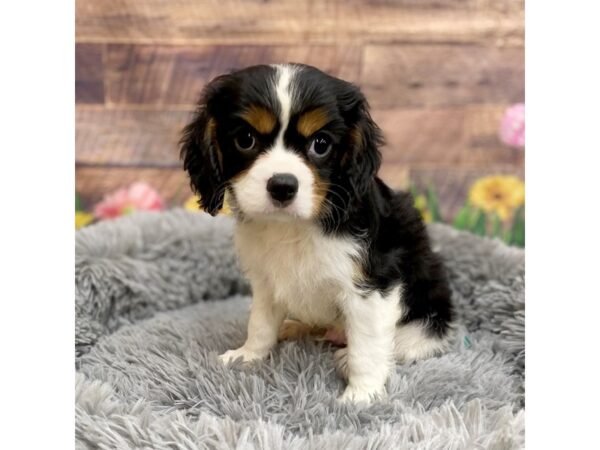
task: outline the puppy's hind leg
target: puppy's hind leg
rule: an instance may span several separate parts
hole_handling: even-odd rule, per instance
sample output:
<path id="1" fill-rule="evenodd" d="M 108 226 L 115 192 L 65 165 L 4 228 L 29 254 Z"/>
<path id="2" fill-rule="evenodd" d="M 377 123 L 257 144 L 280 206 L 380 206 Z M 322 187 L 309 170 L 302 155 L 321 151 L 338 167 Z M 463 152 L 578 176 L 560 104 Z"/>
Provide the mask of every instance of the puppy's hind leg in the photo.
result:
<path id="1" fill-rule="evenodd" d="M 400 363 L 409 363 L 420 360 L 443 354 L 451 347 L 452 339 L 454 334 L 452 328 L 448 328 L 444 334 L 440 336 L 436 333 L 432 333 L 426 326 L 424 321 L 416 320 L 411 322 L 399 325 L 396 331 L 394 347 L 394 353 L 396 361 Z"/>

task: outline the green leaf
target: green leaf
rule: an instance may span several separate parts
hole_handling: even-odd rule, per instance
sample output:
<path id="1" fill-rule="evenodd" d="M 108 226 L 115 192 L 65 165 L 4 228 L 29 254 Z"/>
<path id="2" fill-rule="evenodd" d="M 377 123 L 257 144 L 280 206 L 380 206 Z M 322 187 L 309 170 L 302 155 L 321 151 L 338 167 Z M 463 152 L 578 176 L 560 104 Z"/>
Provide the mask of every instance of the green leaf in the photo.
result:
<path id="1" fill-rule="evenodd" d="M 413 183 L 410 183 L 409 187 L 409 191 L 413 197 L 415 200 L 418 195 L 417 189 Z"/>
<path id="2" fill-rule="evenodd" d="M 83 211 L 82 204 L 79 194 L 76 192 L 75 193 L 75 211 Z"/>
<path id="3" fill-rule="evenodd" d="M 502 228 L 502 222 L 499 216 L 495 213 L 493 213 L 492 220 L 492 228 L 491 232 L 492 237 L 495 237 L 502 238 L 503 231 Z"/>
<path id="4" fill-rule="evenodd" d="M 429 185 L 427 192 L 427 200 L 428 208 L 432 216 L 432 222 L 442 222 L 443 220 L 440 211 L 439 207 L 439 203 L 437 195 L 432 185 Z"/>
<path id="5" fill-rule="evenodd" d="M 503 233 L 502 238 L 505 243 L 511 245 L 513 236 L 512 229 L 512 225 L 511 227 L 506 229 Z"/>
<path id="6" fill-rule="evenodd" d="M 474 229 L 476 223 L 481 213 L 482 212 L 478 209 L 470 206 L 469 211 L 469 216 L 468 214 L 466 229 L 470 231 Z"/>
<path id="7" fill-rule="evenodd" d="M 477 210 L 474 221 L 471 231 L 476 234 L 482 236 L 486 236 L 486 225 L 487 221 L 486 219 L 486 215 L 482 210 Z"/>
<path id="8" fill-rule="evenodd" d="M 453 222 L 453 226 L 458 229 L 463 230 L 467 229 L 468 225 L 469 218 L 471 214 L 471 209 L 469 204 L 465 204 L 460 210 L 455 217 Z"/>
<path id="9" fill-rule="evenodd" d="M 515 212 L 513 220 L 511 232 L 512 236 L 511 239 L 511 244 L 520 247 L 525 247 L 525 225 L 524 208 L 520 206 Z"/>

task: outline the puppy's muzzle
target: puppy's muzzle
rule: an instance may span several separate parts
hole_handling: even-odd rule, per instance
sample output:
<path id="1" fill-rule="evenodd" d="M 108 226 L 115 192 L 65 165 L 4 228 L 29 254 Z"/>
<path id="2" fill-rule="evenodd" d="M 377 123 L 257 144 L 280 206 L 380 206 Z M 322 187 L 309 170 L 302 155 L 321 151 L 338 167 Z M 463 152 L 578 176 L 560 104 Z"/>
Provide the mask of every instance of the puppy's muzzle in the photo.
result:
<path id="1" fill-rule="evenodd" d="M 298 191 L 298 180 L 294 175 L 287 173 L 278 173 L 280 174 L 275 174 L 267 181 L 267 189 L 275 206 L 283 208 L 291 203 Z"/>

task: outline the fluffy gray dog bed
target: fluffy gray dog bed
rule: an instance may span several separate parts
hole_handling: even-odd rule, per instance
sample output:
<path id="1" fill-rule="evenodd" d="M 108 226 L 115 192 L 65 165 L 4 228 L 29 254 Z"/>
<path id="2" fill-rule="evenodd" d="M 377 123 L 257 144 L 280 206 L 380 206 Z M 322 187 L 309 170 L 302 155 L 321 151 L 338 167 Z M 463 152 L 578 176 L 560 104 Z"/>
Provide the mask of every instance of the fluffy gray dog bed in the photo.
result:
<path id="1" fill-rule="evenodd" d="M 438 225 L 429 228 L 436 247 L 446 260 L 461 322 L 460 336 L 452 353 L 409 365 L 398 365 L 387 386 L 388 397 L 363 409 L 335 402 L 344 384 L 335 374 L 332 355 L 334 350 L 329 344 L 307 340 L 280 344 L 267 362 L 246 368 L 238 364 L 225 369 L 216 356 L 243 343 L 250 299 L 248 286 L 238 271 L 232 244 L 232 220 L 178 210 L 165 213 L 142 213 L 85 228 L 76 234 L 76 439 L 78 448 L 114 448 L 183 449 L 209 448 L 270 449 L 384 449 L 395 448 L 418 449 L 501 449 L 522 447 L 524 438 L 524 251 Z"/>

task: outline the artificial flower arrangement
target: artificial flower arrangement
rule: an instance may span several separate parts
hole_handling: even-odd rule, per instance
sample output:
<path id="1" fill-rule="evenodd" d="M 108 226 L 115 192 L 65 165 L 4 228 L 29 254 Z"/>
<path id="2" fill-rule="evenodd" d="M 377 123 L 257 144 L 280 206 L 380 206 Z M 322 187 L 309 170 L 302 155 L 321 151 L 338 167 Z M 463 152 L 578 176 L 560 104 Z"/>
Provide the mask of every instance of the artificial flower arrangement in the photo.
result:
<path id="1" fill-rule="evenodd" d="M 472 232 L 479 235 L 500 238 L 510 245 L 525 247 L 525 185 L 519 178 L 511 175 L 494 175 L 480 178 L 473 183 L 469 190 L 466 202 L 450 223 L 456 228 Z M 93 209 L 92 213 L 85 211 L 77 194 L 76 199 L 75 227 L 79 229 L 98 220 L 111 219 L 138 211 L 159 211 L 165 209 L 165 203 L 160 194 L 145 182 L 136 182 L 104 197 Z M 512 148 L 523 148 L 525 141 L 525 110 L 524 104 L 516 104 L 507 109 L 500 123 L 499 136 L 501 141 Z M 429 187 L 424 193 L 419 193 L 413 186 L 411 190 L 415 200 L 415 206 L 421 213 L 425 222 L 444 222 L 440 211 L 438 197 L 433 187 Z M 190 196 L 182 206 L 191 211 L 200 211 L 198 196 Z M 231 211 L 226 198 L 220 214 L 230 215 Z"/>
<path id="2" fill-rule="evenodd" d="M 93 214 L 83 210 L 79 196 L 76 192 L 76 207 L 75 224 L 77 230 L 97 220 L 102 220 L 111 219 L 132 213 L 138 211 L 159 211 L 164 209 L 165 204 L 159 193 L 148 184 L 144 182 L 135 182 L 129 186 L 118 190 L 113 193 L 107 195 L 98 203 L 93 207 Z"/>
<path id="3" fill-rule="evenodd" d="M 525 216 L 524 212 L 525 200 L 525 187 L 523 182 L 515 176 L 499 175 L 481 177 L 473 183 L 469 191 L 466 202 L 450 222 L 456 229 L 469 231 L 478 235 L 499 238 L 508 244 L 521 247 L 525 247 Z M 430 186 L 425 193 L 417 193 L 415 189 L 411 188 L 415 201 L 415 205 L 420 211 L 425 222 L 445 222 L 440 212 L 438 197 L 434 188 Z"/>

